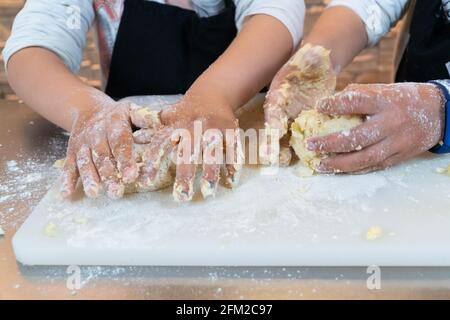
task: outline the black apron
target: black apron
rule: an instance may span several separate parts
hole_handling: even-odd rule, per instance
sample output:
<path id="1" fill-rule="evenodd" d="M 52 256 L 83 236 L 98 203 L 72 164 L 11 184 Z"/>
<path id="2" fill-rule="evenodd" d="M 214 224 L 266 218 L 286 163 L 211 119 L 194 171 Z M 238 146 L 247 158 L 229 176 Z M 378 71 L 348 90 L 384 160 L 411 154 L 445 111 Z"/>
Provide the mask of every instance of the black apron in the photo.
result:
<path id="1" fill-rule="evenodd" d="M 157 95 L 184 94 L 192 84 L 228 47 L 236 36 L 237 32 L 235 21 L 235 7 L 233 1 L 226 1 L 226 7 L 220 14 L 211 17 L 201 18 L 193 11 L 169 5 L 143 0 L 125 0 L 123 12 L 113 51 L 108 80 L 105 92 L 114 99 L 120 99 L 128 96 L 143 95 Z"/>
<path id="2" fill-rule="evenodd" d="M 417 0 L 410 29 L 410 40 L 398 70 L 397 77 L 397 81 L 426 82 L 431 80 L 444 79 L 450 78 L 446 65 L 450 60 L 450 24 L 446 17 L 449 13 L 444 11 L 442 0 Z"/>

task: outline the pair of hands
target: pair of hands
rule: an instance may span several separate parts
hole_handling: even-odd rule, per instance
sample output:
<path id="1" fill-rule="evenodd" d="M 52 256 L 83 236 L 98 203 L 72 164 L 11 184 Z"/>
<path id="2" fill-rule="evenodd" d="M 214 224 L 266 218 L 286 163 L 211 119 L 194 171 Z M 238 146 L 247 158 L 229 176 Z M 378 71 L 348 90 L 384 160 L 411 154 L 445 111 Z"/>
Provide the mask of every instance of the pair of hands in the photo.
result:
<path id="1" fill-rule="evenodd" d="M 311 47 L 301 51 L 282 68 L 273 81 L 265 106 L 266 124 L 267 130 L 278 129 L 281 133 L 281 152 L 279 162 L 282 166 L 290 161 L 290 150 L 283 144 L 286 139 L 288 125 L 303 111 L 314 107 L 320 112 L 332 115 L 357 115 L 365 117 L 364 123 L 346 133 L 339 132 L 334 134 L 308 139 L 307 146 L 308 150 L 335 154 L 321 162 L 318 171 L 325 173 L 343 172 L 348 173 L 368 172 L 389 167 L 416 156 L 430 149 L 441 141 L 444 129 L 444 99 L 439 88 L 431 84 L 415 83 L 350 85 L 343 91 L 333 95 L 336 77 L 331 65 L 326 63 L 319 47 Z M 276 141 L 271 141 L 267 149 L 277 149 L 273 145 Z M 286 93 L 285 87 L 290 87 L 290 91 Z"/>
<path id="2" fill-rule="evenodd" d="M 232 187 L 237 183 L 242 163 L 241 158 L 242 152 L 237 127 L 237 121 L 231 108 L 222 102 L 187 94 L 182 101 L 159 112 L 150 112 L 144 108 L 133 105 L 127 102 L 115 102 L 109 99 L 99 107 L 81 114 L 75 119 L 69 143 L 65 165 L 63 169 L 62 188 L 62 196 L 69 199 L 75 191 L 77 182 L 80 177 L 86 196 L 93 198 L 98 197 L 103 188 L 111 199 L 123 197 L 126 184 L 138 184 L 139 189 L 150 189 L 154 183 L 162 162 L 169 157 L 176 163 L 176 176 L 174 188 L 174 197 L 178 202 L 190 201 L 194 194 L 194 181 L 198 164 L 203 163 L 203 172 L 201 182 L 201 190 L 204 197 L 214 195 L 218 183 L 221 167 L 226 183 Z M 140 168 L 132 156 L 134 143 L 145 145 L 145 160 Z M 223 155 L 224 148 L 232 158 L 225 161 L 219 155 Z M 133 126 L 140 129 L 133 133 Z M 198 127 L 201 132 L 194 132 Z"/>
<path id="3" fill-rule="evenodd" d="M 222 101 L 216 101 L 213 97 L 188 93 L 181 102 L 165 109 L 148 120 L 138 108 L 133 110 L 128 103 L 111 101 L 76 118 L 71 135 L 64 169 L 62 195 L 67 198 L 73 195 L 79 176 L 88 197 L 97 197 L 103 186 L 110 197 L 119 198 L 123 196 L 125 184 L 137 182 L 141 187 L 151 186 L 163 159 L 176 150 L 176 179 L 174 187 L 174 198 L 180 202 L 191 200 L 194 194 L 194 180 L 198 163 L 203 163 L 201 190 L 205 197 L 214 195 L 222 167 L 228 185 L 235 186 L 242 166 L 242 152 L 237 121 L 231 107 Z M 286 144 L 289 125 L 303 110 L 316 106 L 319 111 L 330 114 L 362 115 L 366 117 L 366 121 L 346 134 L 340 133 L 309 139 L 307 149 L 336 154 L 323 160 L 318 170 L 324 172 L 367 172 L 391 166 L 422 153 L 441 141 L 444 128 L 444 102 L 439 88 L 431 84 L 410 83 L 386 85 L 352 85 L 333 96 L 337 77 L 330 63 L 324 64 L 321 48 L 310 46 L 295 55 L 279 72 L 273 81 L 264 107 L 267 131 L 278 130 L 282 137 L 280 141 L 269 141 L 264 149 L 270 152 L 281 140 L 279 163 L 286 166 L 291 160 L 291 151 Z M 134 142 L 146 145 L 146 161 L 143 167 L 139 168 L 132 156 Z M 201 123 L 201 141 L 195 142 L 195 123 Z M 260 155 L 262 162 L 271 162 L 262 151 Z M 217 161 L 225 150 L 227 155 L 226 161 Z M 142 129 L 132 135 L 132 124 Z M 226 129 L 231 129 L 234 133 L 230 140 Z M 214 134 L 206 134 L 211 129 Z M 228 154 L 233 155 L 230 162 Z"/>

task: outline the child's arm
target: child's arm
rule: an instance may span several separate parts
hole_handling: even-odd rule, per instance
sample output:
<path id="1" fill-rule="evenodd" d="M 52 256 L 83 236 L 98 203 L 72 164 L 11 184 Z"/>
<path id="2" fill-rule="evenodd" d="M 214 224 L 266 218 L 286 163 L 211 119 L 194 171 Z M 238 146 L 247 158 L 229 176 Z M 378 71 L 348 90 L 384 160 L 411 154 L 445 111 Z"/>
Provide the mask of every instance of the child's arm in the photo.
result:
<path id="1" fill-rule="evenodd" d="M 289 57 L 294 49 L 292 38 L 288 30 L 279 20 L 267 15 L 256 15 L 249 18 L 242 30 L 230 46 L 218 60 L 195 81 L 187 95 L 197 94 L 213 96 L 215 100 L 220 99 L 234 111 L 243 105 L 265 86 L 269 83 L 278 69 Z"/>
<path id="2" fill-rule="evenodd" d="M 8 80 L 15 91 L 29 106 L 54 123 L 71 132 L 66 162 L 63 175 L 63 195 L 67 197 L 73 194 L 79 175 L 88 196 L 97 197 L 100 187 L 100 181 L 104 182 L 109 195 L 114 197 L 121 196 L 124 186 L 118 177 L 120 171 L 125 181 L 133 180 L 137 174 L 137 168 L 131 156 L 131 128 L 127 115 L 128 110 L 124 106 L 117 104 L 102 93 L 84 84 L 75 74 L 79 69 L 88 31 L 94 22 L 95 14 L 92 0 L 28 0 L 15 18 L 11 35 L 6 44 L 3 54 L 8 73 Z"/>
<path id="3" fill-rule="evenodd" d="M 123 185 L 119 178 L 119 170 L 122 174 L 125 182 L 135 180 L 138 173 L 137 166 L 131 155 L 132 141 L 132 133 L 128 113 L 128 106 L 114 101 L 101 92 L 86 85 L 67 68 L 58 56 L 46 49 L 34 47 L 30 47 L 17 52 L 8 61 L 8 80 L 15 92 L 33 109 L 54 123 L 71 132 L 63 177 L 63 195 L 69 197 L 73 194 L 79 175 L 81 177 L 86 194 L 91 197 L 96 197 L 99 193 L 101 182 L 105 184 L 109 197 L 120 197 L 123 193 Z"/>
<path id="4" fill-rule="evenodd" d="M 171 108 L 162 111 L 161 118 L 163 124 L 177 128 L 186 129 L 192 133 L 194 121 L 201 121 L 204 131 L 211 128 L 220 130 L 225 137 L 225 129 L 236 129 L 237 125 L 234 111 L 246 103 L 266 85 L 270 82 L 276 72 L 288 58 L 292 52 L 294 46 L 292 37 L 289 31 L 282 22 L 268 15 L 254 15 L 247 20 L 241 31 L 225 53 L 206 71 L 196 80 L 181 102 Z M 192 199 L 193 193 L 193 187 L 192 182 L 195 175 L 196 165 L 193 161 L 194 157 L 186 157 L 192 159 L 185 163 L 179 163 L 177 167 L 177 176 L 174 191 L 175 198 L 181 201 L 188 201 Z M 209 186 L 202 189 L 204 196 L 211 194 L 217 183 L 218 177 L 217 164 L 204 164 L 202 186 Z M 227 167 L 226 177 L 230 183 L 236 182 L 236 166 L 230 163 Z M 150 175 L 155 171 L 150 171 L 143 173 Z M 154 158 L 149 161 L 159 163 Z M 155 153 L 154 157 L 158 157 L 159 153 Z"/>
<path id="5" fill-rule="evenodd" d="M 304 46 L 294 56 L 279 72 L 272 83 L 265 107 L 266 125 L 269 130 L 278 130 L 282 138 L 287 132 L 289 120 L 295 119 L 302 110 L 312 108 L 317 100 L 332 93 L 335 85 L 335 81 L 331 81 L 341 69 L 351 62 L 357 54 L 368 45 L 373 45 L 385 34 L 400 16 L 407 4 L 407 0 L 376 2 L 372 0 L 333 0 L 329 8 L 324 11 L 309 34 L 305 39 L 304 43 L 313 45 L 311 51 Z M 261 150 L 268 150 L 267 155 L 264 160 L 271 163 L 270 158 L 277 150 L 281 150 L 279 161 L 287 160 L 285 164 L 290 161 L 290 150 L 285 147 L 279 148 L 279 140 L 269 142 L 269 144 Z M 293 74 L 301 74 L 301 68 L 307 68 L 320 70 L 318 78 L 314 81 L 321 85 L 319 90 L 309 90 L 313 81 L 299 81 Z M 331 64 L 327 64 L 327 59 L 323 59 L 326 50 L 330 51 Z M 292 103 L 279 103 L 286 100 L 292 100 Z M 296 96 L 297 91 L 303 93 L 300 97 Z M 286 86 L 291 87 L 288 91 L 283 91 Z"/>
<path id="6" fill-rule="evenodd" d="M 341 69 L 351 62 L 368 44 L 368 38 L 364 24 L 358 15 L 350 9 L 342 6 L 332 7 L 324 11 L 307 37 L 303 42 L 321 46 L 331 51 L 331 60 L 334 71 L 338 74 Z"/>

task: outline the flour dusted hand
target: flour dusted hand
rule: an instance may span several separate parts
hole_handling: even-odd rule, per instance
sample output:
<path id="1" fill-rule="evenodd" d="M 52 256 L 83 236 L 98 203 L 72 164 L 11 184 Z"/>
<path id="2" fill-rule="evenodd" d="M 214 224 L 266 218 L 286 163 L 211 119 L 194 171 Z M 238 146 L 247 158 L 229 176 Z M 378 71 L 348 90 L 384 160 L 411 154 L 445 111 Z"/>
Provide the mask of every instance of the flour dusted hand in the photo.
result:
<path id="1" fill-rule="evenodd" d="M 155 190 L 160 186 L 167 186 L 173 179 L 172 172 L 176 170 L 173 191 L 174 199 L 178 202 L 191 201 L 194 195 L 194 182 L 198 165 L 201 163 L 203 167 L 200 189 L 204 198 L 214 196 L 218 185 L 221 171 L 227 185 L 233 187 L 237 184 L 243 160 L 239 133 L 237 129 L 237 121 L 231 109 L 227 106 L 206 97 L 187 94 L 178 104 L 167 107 L 160 112 L 151 111 L 144 107 L 132 106 L 132 123 L 141 128 L 133 134 L 136 143 L 143 144 L 142 165 L 136 185 L 139 190 Z M 227 159 L 228 155 L 232 159 Z"/>
<path id="2" fill-rule="evenodd" d="M 330 60 L 330 52 L 321 46 L 313 46 L 307 43 L 294 55 L 278 73 L 273 81 L 264 106 L 265 116 L 265 122 L 267 142 L 261 145 L 260 152 L 260 158 L 263 163 L 268 164 L 273 164 L 277 162 L 283 165 L 288 165 L 290 161 L 290 151 L 286 143 L 287 139 L 283 138 L 288 132 L 289 123 L 296 118 L 297 118 L 301 111 L 313 108 L 317 100 L 330 95 L 334 92 L 336 84 L 336 76 Z M 282 142 L 281 148 L 279 139 L 270 139 L 274 137 L 273 132 L 277 133 Z M 278 149 L 280 156 L 275 154 Z"/>
<path id="3" fill-rule="evenodd" d="M 86 195 L 92 198 L 98 197 L 103 186 L 110 198 L 119 198 L 123 196 L 125 189 L 125 184 L 133 183 L 138 177 L 139 169 L 132 155 L 133 145 L 133 138 L 130 117 L 130 103 L 116 102 L 101 95 L 98 100 L 98 104 L 85 112 L 80 112 L 75 116 L 63 171 L 61 192 L 63 197 L 68 198 L 74 193 L 78 179 L 80 178 Z"/>
<path id="4" fill-rule="evenodd" d="M 314 109 L 311 110 L 303 111 L 300 115 L 294 122 L 291 127 L 291 134 L 290 144 L 299 158 L 301 163 L 303 166 L 300 171 L 302 172 L 304 176 L 310 176 L 316 171 L 322 160 L 327 158 L 332 155 L 327 152 L 308 150 L 307 145 L 308 138 L 323 136 L 338 132 L 344 136 L 350 133 L 350 130 L 364 122 L 363 117 L 356 115 L 330 115 L 321 113 Z"/>
<path id="5" fill-rule="evenodd" d="M 387 84 L 351 85 L 341 92 L 321 100 L 317 104 L 317 111 L 330 115 L 353 115 L 365 117 L 365 122 L 346 132 L 339 132 L 324 136 L 311 138 L 307 142 L 307 147 L 309 151 L 336 154 L 328 158 L 322 160 L 317 169 L 322 172 L 367 172 L 388 167 L 418 155 L 439 143 L 442 139 L 444 127 L 444 101 L 440 89 L 436 86 L 431 84 L 411 83 Z"/>

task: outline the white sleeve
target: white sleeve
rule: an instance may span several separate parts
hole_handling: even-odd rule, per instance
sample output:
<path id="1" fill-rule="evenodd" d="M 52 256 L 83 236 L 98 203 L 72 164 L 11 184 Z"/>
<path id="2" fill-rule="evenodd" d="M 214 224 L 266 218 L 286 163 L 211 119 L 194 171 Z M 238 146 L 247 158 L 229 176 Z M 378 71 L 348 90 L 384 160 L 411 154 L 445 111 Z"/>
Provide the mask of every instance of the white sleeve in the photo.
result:
<path id="1" fill-rule="evenodd" d="M 93 0 L 28 0 L 23 8 L 17 15 L 14 21 L 11 35 L 5 45 L 3 53 L 6 68 L 8 61 L 13 54 L 22 49 L 34 46 L 43 47 L 56 53 L 73 72 L 78 72 L 80 67 L 84 48 L 86 44 L 87 34 L 94 20 L 95 15 L 93 5 Z"/>
<path id="2" fill-rule="evenodd" d="M 365 26 L 369 41 L 369 47 L 377 44 L 380 40 L 400 18 L 409 0 L 332 0 L 328 7 L 339 6 L 345 6 L 353 10 L 362 20 Z"/>
<path id="3" fill-rule="evenodd" d="M 272 16 L 282 22 L 288 29 L 292 36 L 293 42 L 295 48 L 299 44 L 303 36 L 305 16 L 305 4 L 303 0 L 234 0 L 236 7 L 236 23 L 239 30 L 241 29 L 246 17 L 257 14 L 264 14 Z"/>

